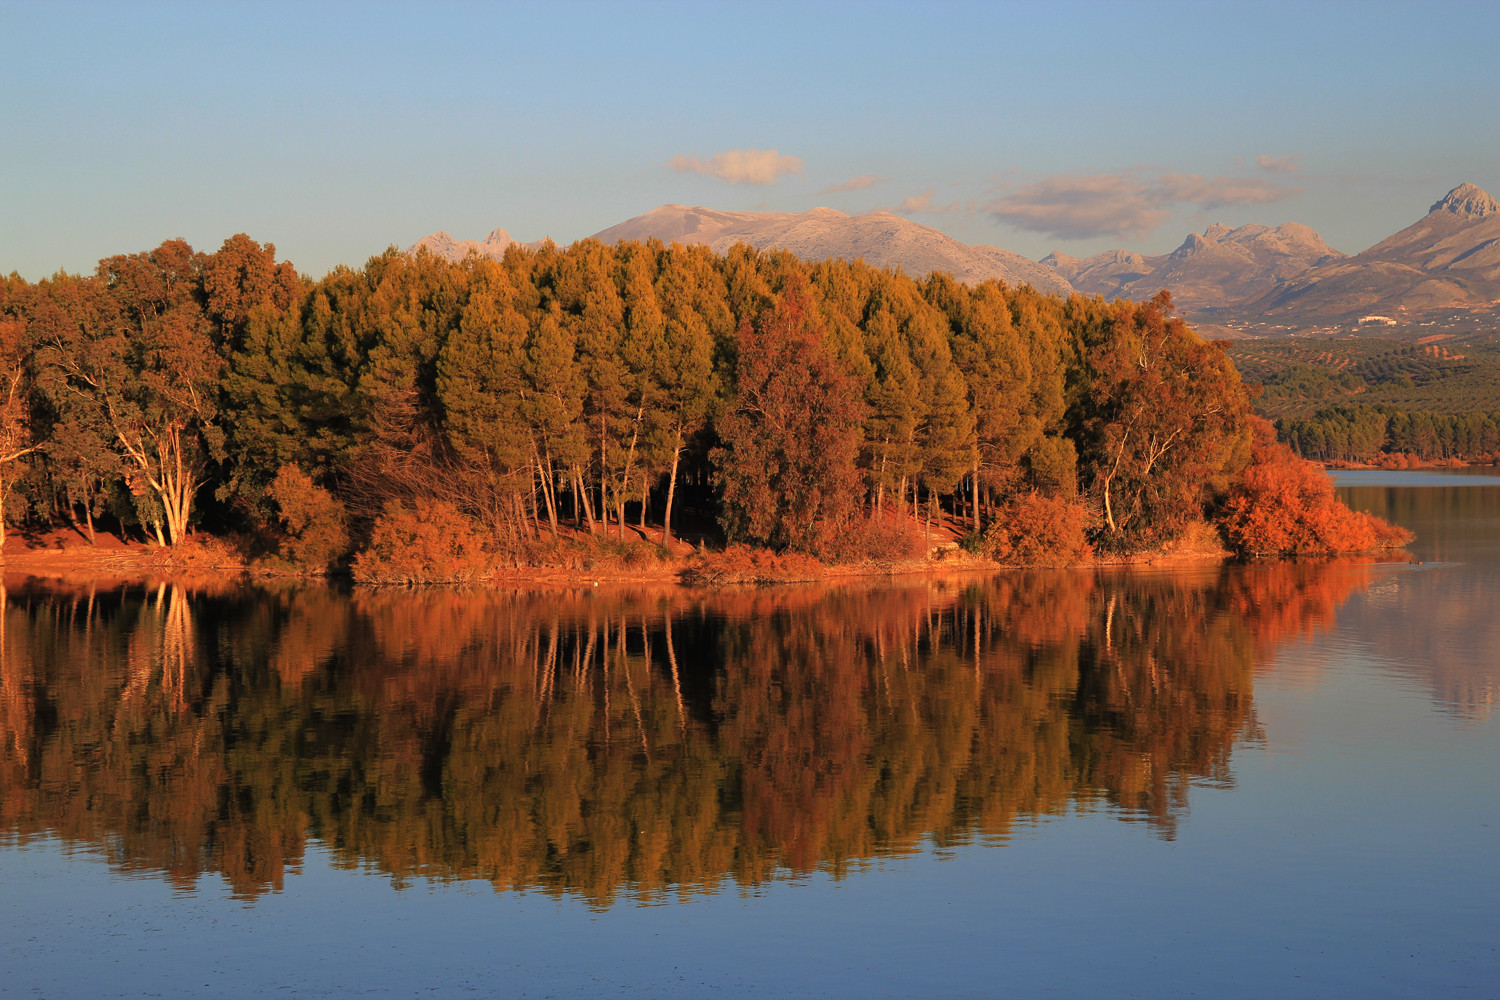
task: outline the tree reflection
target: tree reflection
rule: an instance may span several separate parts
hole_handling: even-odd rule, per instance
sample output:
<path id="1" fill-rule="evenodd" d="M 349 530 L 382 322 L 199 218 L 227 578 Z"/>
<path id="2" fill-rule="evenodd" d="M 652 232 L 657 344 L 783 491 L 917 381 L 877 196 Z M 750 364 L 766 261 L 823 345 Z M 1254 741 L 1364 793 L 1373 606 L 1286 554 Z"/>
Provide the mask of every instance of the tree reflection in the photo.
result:
<path id="1" fill-rule="evenodd" d="M 1019 822 L 1099 807 L 1173 837 L 1194 781 L 1230 785 L 1232 747 L 1256 735 L 1251 676 L 1279 642 L 1321 622 L 1368 578 L 1358 566 L 1284 565 L 1164 575 L 1065 572 L 1003 575 L 971 583 L 697 593 L 677 589 L 543 593 L 264 591 L 209 593 L 178 585 L 99 592 L 27 584 L 0 597 L 0 827 L 10 839 L 49 834 L 101 851 L 118 867 L 163 873 L 182 889 L 215 872 L 244 898 L 279 888 L 310 838 L 325 844 L 339 863 L 410 876 L 488 880 L 498 888 L 574 894 L 595 905 L 703 892 L 821 868 L 834 874 L 881 855 L 1006 836 Z"/>

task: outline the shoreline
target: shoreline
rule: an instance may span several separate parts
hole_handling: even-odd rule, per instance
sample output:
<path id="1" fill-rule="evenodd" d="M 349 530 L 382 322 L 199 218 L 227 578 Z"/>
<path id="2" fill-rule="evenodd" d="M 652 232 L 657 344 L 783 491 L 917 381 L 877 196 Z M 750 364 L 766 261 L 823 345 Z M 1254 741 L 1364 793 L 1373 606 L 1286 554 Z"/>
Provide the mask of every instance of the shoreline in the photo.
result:
<path id="1" fill-rule="evenodd" d="M 1316 462 L 1318 466 L 1327 471 L 1414 471 L 1479 468 L 1493 468 L 1500 464 L 1493 456 L 1483 456 L 1476 459 L 1459 457 L 1451 458 L 1423 459 L 1400 453 L 1387 456 L 1387 461 L 1366 462 L 1341 460 Z"/>
<path id="2" fill-rule="evenodd" d="M 40 534 L 10 536 L 0 553 L 0 580 L 23 578 L 115 586 L 179 582 L 218 587 L 248 584 L 297 585 L 320 581 L 372 590 L 393 588 L 461 587 L 509 590 L 538 589 L 581 589 L 602 586 L 667 586 L 686 589 L 837 583 L 881 580 L 950 579 L 1012 572 L 1198 568 L 1222 565 L 1238 559 L 1208 522 L 1198 522 L 1173 542 L 1157 549 L 1125 555 L 1096 554 L 1086 559 L 1052 564 L 1014 564 L 967 552 L 951 540 L 933 547 L 928 556 L 836 564 L 823 563 L 807 556 L 739 546 L 709 551 L 680 542 L 668 558 L 608 558 L 593 566 L 559 563 L 522 566 L 495 566 L 483 575 L 449 579 L 358 581 L 345 572 L 331 574 L 277 569 L 246 557 L 232 540 L 200 534 L 169 548 L 150 542 L 126 542 L 102 533 L 93 546 L 78 532 L 62 528 Z M 1400 550 L 1372 549 L 1368 557 Z"/>
<path id="3" fill-rule="evenodd" d="M 1207 546 L 1198 538 L 1165 549 L 1126 556 L 1106 556 L 1051 566 L 1006 564 L 954 548 L 935 549 L 935 557 L 828 565 L 807 559 L 788 571 L 746 576 L 730 575 L 716 579 L 695 575 L 697 549 L 667 560 L 635 565 L 603 565 L 589 568 L 548 565 L 498 568 L 486 575 L 469 580 L 374 584 L 354 582 L 357 587 L 466 586 L 505 589 L 585 588 L 604 585 L 671 585 L 685 589 L 841 582 L 859 580 L 984 576 L 999 572 L 1047 570 L 1084 570 L 1114 567 L 1159 568 L 1221 564 L 1235 557 L 1223 546 Z M 33 545 L 19 539 L 8 542 L 0 556 L 0 576 L 95 582 L 112 585 L 192 580 L 222 584 L 267 583 L 351 582 L 346 574 L 275 572 L 254 566 L 221 539 L 205 536 L 175 547 L 110 539 L 108 545 L 92 546 L 82 539 L 59 538 L 56 531 L 48 537 L 52 544 Z"/>

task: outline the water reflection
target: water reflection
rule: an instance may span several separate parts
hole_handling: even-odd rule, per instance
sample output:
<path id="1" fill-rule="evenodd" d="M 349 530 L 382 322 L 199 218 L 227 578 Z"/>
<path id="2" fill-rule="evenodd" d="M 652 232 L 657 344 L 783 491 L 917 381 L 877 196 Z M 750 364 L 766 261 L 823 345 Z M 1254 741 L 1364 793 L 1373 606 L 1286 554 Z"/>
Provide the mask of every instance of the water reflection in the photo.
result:
<path id="1" fill-rule="evenodd" d="M 1425 564 L 1390 578 L 1355 607 L 1346 622 L 1388 668 L 1419 681 L 1443 711 L 1466 721 L 1483 720 L 1500 704 L 1500 520 L 1500 488 L 1490 470 L 1470 470 L 1470 475 L 1427 473 L 1385 473 L 1386 482 L 1344 487 L 1340 492 L 1352 506 L 1392 519 L 1418 532 L 1411 554 Z M 1415 476 L 1422 489 L 1408 486 Z"/>
<path id="2" fill-rule="evenodd" d="M 713 890 L 821 868 L 835 874 L 882 855 L 981 838 L 1001 840 L 1019 823 L 1072 810 L 1104 808 L 1171 838 L 1195 783 L 1232 784 L 1232 748 L 1258 735 L 1252 704 L 1252 672 L 1285 640 L 1329 622 L 1340 602 L 1369 583 L 1363 565 L 1282 565 L 1169 575 L 1061 573 L 1005 576 L 974 583 L 696 594 L 679 590 L 568 593 L 338 592 L 326 589 L 209 591 L 182 586 L 94 591 L 31 583 L 5 592 L 0 638 L 0 835 L 12 840 L 50 834 L 104 853 L 117 868 L 162 873 L 182 890 L 217 872 L 244 898 L 278 888 L 314 837 L 341 861 L 394 875 L 488 880 L 498 888 L 575 894 L 597 905 Z"/>

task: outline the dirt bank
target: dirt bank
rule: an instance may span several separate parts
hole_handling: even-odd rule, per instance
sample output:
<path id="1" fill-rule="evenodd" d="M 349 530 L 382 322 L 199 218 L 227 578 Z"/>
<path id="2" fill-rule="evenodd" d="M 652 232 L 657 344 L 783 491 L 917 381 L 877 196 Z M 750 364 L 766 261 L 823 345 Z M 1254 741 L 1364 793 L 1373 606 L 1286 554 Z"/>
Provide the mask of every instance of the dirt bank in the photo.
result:
<path id="1" fill-rule="evenodd" d="M 885 577 L 946 577 L 977 576 L 1013 568 L 962 550 L 952 538 L 945 538 L 929 558 L 899 558 L 829 566 L 806 557 L 739 548 L 728 552 L 704 551 L 679 543 L 670 559 L 642 549 L 641 559 L 611 560 L 595 565 L 498 567 L 482 581 L 482 585 L 509 588 L 685 583 L 700 586 L 828 581 Z M 175 547 L 125 541 L 101 532 L 92 544 L 75 530 L 59 529 L 43 533 L 10 535 L 0 553 L 0 572 L 13 579 L 28 577 L 90 582 L 101 585 L 178 580 L 211 581 L 221 586 L 252 579 L 298 579 L 286 574 L 267 573 L 247 561 L 231 542 L 200 534 Z M 1073 568 L 1095 565 L 1183 565 L 1219 562 L 1231 557 L 1206 524 L 1164 550 L 1125 557 L 1100 558 Z"/>

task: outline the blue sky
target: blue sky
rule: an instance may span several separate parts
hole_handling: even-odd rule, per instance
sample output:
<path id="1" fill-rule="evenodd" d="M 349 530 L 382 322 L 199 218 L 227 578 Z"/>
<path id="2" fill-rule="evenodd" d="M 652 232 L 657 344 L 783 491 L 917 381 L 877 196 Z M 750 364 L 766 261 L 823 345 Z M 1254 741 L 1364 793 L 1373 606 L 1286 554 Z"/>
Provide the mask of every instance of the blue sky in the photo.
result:
<path id="1" fill-rule="evenodd" d="M 1500 195 L 1500 4 L 1260 3 L 392 4 L 0 3 L 6 54 L 0 66 L 0 270 L 35 279 L 59 269 L 88 272 L 102 255 L 146 249 L 178 235 L 204 251 L 246 231 L 314 277 L 441 229 L 463 240 L 502 226 L 518 239 L 575 240 L 667 202 L 796 212 L 824 204 L 853 214 L 891 208 L 970 243 L 991 243 L 1037 258 L 1055 248 L 1077 256 L 1117 247 L 1162 253 L 1209 224 L 1306 222 L 1336 248 L 1353 253 L 1417 219 L 1452 186 L 1467 180 Z"/>

